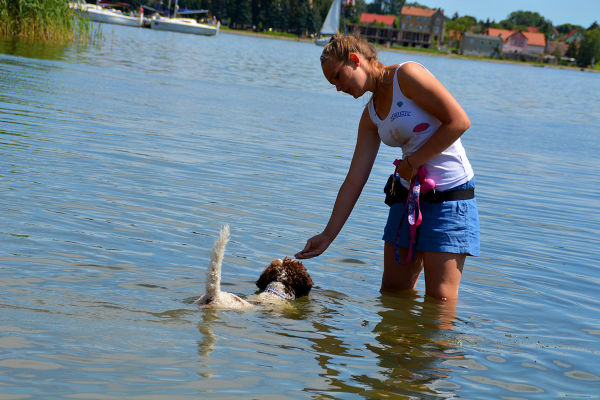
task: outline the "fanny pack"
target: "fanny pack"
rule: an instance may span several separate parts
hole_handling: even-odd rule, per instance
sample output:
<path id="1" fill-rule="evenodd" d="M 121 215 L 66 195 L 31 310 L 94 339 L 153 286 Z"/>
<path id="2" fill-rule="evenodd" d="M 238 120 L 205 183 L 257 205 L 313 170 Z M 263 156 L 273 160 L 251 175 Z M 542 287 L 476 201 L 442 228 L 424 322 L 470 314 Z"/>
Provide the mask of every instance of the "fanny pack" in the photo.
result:
<path id="1" fill-rule="evenodd" d="M 471 188 L 458 190 L 436 191 L 435 188 L 425 193 L 420 195 L 420 201 L 423 201 L 431 203 L 442 203 L 448 201 L 452 201 L 473 199 L 475 196 L 475 189 Z M 399 177 L 394 177 L 393 173 L 389 178 L 384 188 L 385 198 L 385 204 L 391 207 L 393 204 L 400 203 L 406 203 L 409 192 L 401 183 Z"/>

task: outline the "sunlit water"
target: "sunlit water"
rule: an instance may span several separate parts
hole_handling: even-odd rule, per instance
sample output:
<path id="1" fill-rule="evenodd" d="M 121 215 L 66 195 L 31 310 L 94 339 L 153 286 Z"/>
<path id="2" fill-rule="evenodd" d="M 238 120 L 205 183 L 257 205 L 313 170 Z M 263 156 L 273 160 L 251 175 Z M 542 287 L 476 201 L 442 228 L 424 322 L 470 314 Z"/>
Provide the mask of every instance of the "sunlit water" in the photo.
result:
<path id="1" fill-rule="evenodd" d="M 0 43 L 0 399 L 55 398 L 87 399 L 306 398 L 333 399 L 370 398 L 600 398 L 599 190 L 600 74 L 385 52 L 379 55 L 386 64 L 414 59 L 424 64 L 446 85 L 466 109 L 473 124 L 462 139 L 476 172 L 482 234 L 482 256 L 467 259 L 457 308 L 425 299 L 422 281 L 417 295 L 383 296 L 378 292 L 382 271 L 382 231 L 387 211 L 381 190 L 398 152 L 383 147 L 371 178 L 350 220 L 331 248 L 323 256 L 305 262 L 316 285 L 309 297 L 294 301 L 295 311 L 205 311 L 190 303 L 203 293 L 205 270 L 214 238 L 224 222 L 233 228 L 223 270 L 224 289 L 246 297 L 255 292 L 254 282 L 270 259 L 295 254 L 325 223 L 352 154 L 358 118 L 367 100 L 340 95 L 322 77 L 318 60 L 321 49 L 312 44 L 221 34 L 213 38 L 104 25 L 105 41 L 99 46 L 85 47 Z"/>

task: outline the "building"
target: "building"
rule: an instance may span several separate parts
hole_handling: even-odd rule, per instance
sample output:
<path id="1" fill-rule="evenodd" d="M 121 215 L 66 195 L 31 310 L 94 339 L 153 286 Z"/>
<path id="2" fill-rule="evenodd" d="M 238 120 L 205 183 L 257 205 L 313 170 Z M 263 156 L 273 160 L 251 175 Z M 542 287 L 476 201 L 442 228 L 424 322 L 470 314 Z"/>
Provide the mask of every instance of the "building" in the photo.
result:
<path id="1" fill-rule="evenodd" d="M 503 29 L 489 28 L 487 34 L 489 36 L 496 36 L 502 38 L 503 42 L 502 51 L 502 55 L 505 56 L 527 58 L 536 58 L 546 51 L 546 39 L 544 34 L 536 32 L 530 32 L 519 30 L 516 31 Z"/>
<path id="2" fill-rule="evenodd" d="M 349 32 L 356 33 L 365 40 L 382 44 L 385 43 L 393 43 L 397 41 L 397 30 L 395 27 L 396 15 L 383 15 L 367 13 L 362 13 L 360 19 L 361 25 L 349 25 Z"/>
<path id="3" fill-rule="evenodd" d="M 439 9 L 428 9 L 404 6 L 402 9 L 400 24 L 401 36 L 401 45 L 404 46 L 429 48 L 430 47 L 439 47 L 443 41 L 444 33 L 444 17 L 443 10 Z"/>
<path id="4" fill-rule="evenodd" d="M 568 33 L 559 39 L 562 42 L 567 43 L 567 45 L 572 43 L 573 42 L 578 42 L 582 40 L 583 40 L 583 36 L 582 31 L 576 28 L 572 30 Z"/>
<path id="5" fill-rule="evenodd" d="M 466 33 L 462 35 L 460 42 L 460 53 L 464 55 L 492 57 L 498 56 L 502 53 L 502 49 L 504 42 L 500 36 L 493 36 L 470 33 Z"/>
<path id="6" fill-rule="evenodd" d="M 508 53 L 526 55 L 538 55 L 544 53 L 546 46 L 546 41 L 544 35 L 540 33 L 524 32 L 520 30 L 514 32 L 506 38 L 503 48 L 503 53 Z"/>
<path id="7" fill-rule="evenodd" d="M 400 16 L 392 15 L 383 15 L 364 13 L 361 15 L 360 24 L 350 24 L 348 27 L 350 33 L 356 34 L 368 41 L 391 46 L 395 45 L 400 46 L 431 48 L 440 46 L 443 40 L 444 32 L 444 17 L 443 10 L 439 9 L 425 9 L 421 8 L 404 6 Z"/>

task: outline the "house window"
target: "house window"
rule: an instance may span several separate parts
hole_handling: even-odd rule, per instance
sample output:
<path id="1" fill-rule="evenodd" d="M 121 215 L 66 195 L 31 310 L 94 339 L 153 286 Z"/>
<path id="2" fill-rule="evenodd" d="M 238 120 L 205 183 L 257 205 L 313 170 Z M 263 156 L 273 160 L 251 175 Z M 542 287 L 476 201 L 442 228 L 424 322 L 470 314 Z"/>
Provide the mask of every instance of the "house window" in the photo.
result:
<path id="1" fill-rule="evenodd" d="M 404 30 L 406 28 L 406 24 L 404 23 L 402 23 L 402 29 Z"/>
<path id="2" fill-rule="evenodd" d="M 409 14 L 406 18 L 407 20 L 411 20 L 411 16 Z"/>
<path id="3" fill-rule="evenodd" d="M 437 26 L 434 27 L 434 32 L 437 33 L 439 32 L 439 27 Z"/>

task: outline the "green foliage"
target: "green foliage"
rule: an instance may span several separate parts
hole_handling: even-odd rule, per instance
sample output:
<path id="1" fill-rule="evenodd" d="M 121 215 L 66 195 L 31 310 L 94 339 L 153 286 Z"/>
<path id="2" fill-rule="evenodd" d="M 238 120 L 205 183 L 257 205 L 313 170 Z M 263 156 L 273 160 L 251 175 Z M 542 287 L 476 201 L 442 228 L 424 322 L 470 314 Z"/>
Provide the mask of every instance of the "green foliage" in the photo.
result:
<path id="1" fill-rule="evenodd" d="M 405 3 L 405 6 L 411 7 L 422 8 L 430 8 L 427 6 L 423 5 L 416 1 L 412 1 L 414 2 L 409 2 Z"/>
<path id="2" fill-rule="evenodd" d="M 576 56 L 577 63 L 581 66 L 593 66 L 596 62 L 600 61 L 600 28 L 596 28 L 584 31 L 584 38 L 579 45 Z"/>
<path id="3" fill-rule="evenodd" d="M 0 0 L 0 37 L 7 38 L 17 37 L 29 40 L 59 41 L 86 40 L 92 35 L 91 25 L 85 17 L 78 16 L 68 5 L 68 0 Z"/>
<path id="4" fill-rule="evenodd" d="M 375 0 L 367 5 L 367 12 L 371 13 L 400 15 L 402 7 L 405 5 L 405 0 Z"/>
<path id="5" fill-rule="evenodd" d="M 574 58 L 577 56 L 578 48 L 577 43 L 578 42 L 574 41 L 570 43 L 565 54 L 566 57 Z"/>
<path id="6" fill-rule="evenodd" d="M 526 26 L 540 27 L 547 21 L 539 13 L 535 12 L 527 11 L 515 11 L 509 14 L 508 18 L 505 20 L 509 23 L 515 26 Z"/>
<path id="7" fill-rule="evenodd" d="M 574 29 L 577 28 L 581 28 L 577 26 L 570 24 L 563 24 L 555 27 L 559 33 L 559 35 L 563 35 L 568 33 Z"/>
<path id="8" fill-rule="evenodd" d="M 477 25 L 477 19 L 471 16 L 464 16 L 460 17 L 456 16 L 457 17 L 447 21 L 445 25 L 446 31 L 453 30 L 462 34 L 471 30 L 471 28 Z"/>

